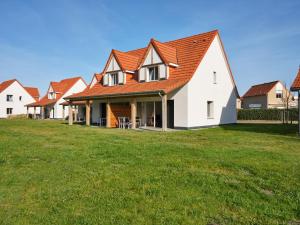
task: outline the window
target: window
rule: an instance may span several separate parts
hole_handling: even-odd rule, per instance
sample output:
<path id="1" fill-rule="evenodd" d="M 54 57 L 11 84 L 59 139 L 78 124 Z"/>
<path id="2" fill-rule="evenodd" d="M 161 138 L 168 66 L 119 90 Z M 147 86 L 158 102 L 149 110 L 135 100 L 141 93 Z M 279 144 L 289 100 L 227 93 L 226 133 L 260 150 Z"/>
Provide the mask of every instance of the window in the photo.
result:
<path id="1" fill-rule="evenodd" d="M 14 109 L 11 108 L 7 108 L 6 110 L 6 114 L 9 115 L 13 114 L 12 113 L 12 110 Z"/>
<path id="2" fill-rule="evenodd" d="M 6 97 L 7 102 L 12 102 L 13 100 L 13 95 L 7 95 L 7 99 Z"/>
<path id="3" fill-rule="evenodd" d="M 214 108 L 213 101 L 207 101 L 207 118 L 213 118 L 214 114 L 213 116 L 214 112 Z"/>
<path id="4" fill-rule="evenodd" d="M 277 94 L 276 92 L 276 98 L 282 98 L 282 92 L 278 92 Z"/>
<path id="5" fill-rule="evenodd" d="M 55 93 L 53 92 L 49 92 L 48 95 L 48 99 L 55 99 Z"/>
<path id="6" fill-rule="evenodd" d="M 19 96 L 19 101 L 22 101 L 22 96 Z"/>
<path id="7" fill-rule="evenodd" d="M 111 80 L 110 85 L 113 86 L 118 84 L 118 73 L 114 73 L 110 74 L 110 76 Z"/>
<path id="8" fill-rule="evenodd" d="M 213 84 L 216 84 L 217 82 L 217 74 L 215 70 L 213 73 Z"/>
<path id="9" fill-rule="evenodd" d="M 154 66 L 156 67 L 152 67 L 148 68 L 149 72 L 149 81 L 154 81 L 158 80 L 158 66 Z"/>

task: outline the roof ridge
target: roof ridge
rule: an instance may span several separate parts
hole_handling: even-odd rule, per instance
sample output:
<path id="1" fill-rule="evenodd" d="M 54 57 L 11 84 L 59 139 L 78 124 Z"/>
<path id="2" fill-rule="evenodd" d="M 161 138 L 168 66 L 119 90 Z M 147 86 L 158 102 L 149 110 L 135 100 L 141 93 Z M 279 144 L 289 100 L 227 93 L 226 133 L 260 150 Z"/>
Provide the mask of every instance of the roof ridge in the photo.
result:
<path id="1" fill-rule="evenodd" d="M 258 84 L 252 85 L 252 87 L 263 85 L 275 83 L 280 82 L 280 80 L 274 80 L 276 81 L 267 82 Z"/>

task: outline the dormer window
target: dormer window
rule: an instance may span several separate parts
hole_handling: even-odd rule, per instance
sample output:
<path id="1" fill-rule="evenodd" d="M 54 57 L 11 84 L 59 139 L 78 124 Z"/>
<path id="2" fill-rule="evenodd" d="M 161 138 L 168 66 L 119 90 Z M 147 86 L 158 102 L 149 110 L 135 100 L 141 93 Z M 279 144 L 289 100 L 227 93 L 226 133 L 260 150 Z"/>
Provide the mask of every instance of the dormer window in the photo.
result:
<path id="1" fill-rule="evenodd" d="M 157 81 L 159 78 L 159 73 L 158 66 L 153 66 L 155 67 L 150 67 L 148 68 L 149 72 L 148 75 L 149 73 L 149 79 L 147 80 L 152 81 Z"/>
<path id="2" fill-rule="evenodd" d="M 55 99 L 55 93 L 53 92 L 49 92 L 48 97 L 48 99 Z"/>
<path id="3" fill-rule="evenodd" d="M 118 80 L 118 73 L 114 73 L 110 74 L 110 86 L 114 86 L 118 84 L 119 83 Z"/>

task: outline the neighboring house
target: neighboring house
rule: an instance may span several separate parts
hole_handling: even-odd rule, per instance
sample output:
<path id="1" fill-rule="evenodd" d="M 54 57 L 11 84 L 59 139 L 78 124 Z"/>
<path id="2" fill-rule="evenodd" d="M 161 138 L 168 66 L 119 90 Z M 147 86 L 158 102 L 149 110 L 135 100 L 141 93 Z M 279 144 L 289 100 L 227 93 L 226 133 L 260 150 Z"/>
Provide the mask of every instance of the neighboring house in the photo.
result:
<path id="1" fill-rule="evenodd" d="M 159 127 L 163 130 L 170 128 L 187 129 L 226 124 L 236 123 L 236 101 L 238 94 L 231 70 L 218 31 L 213 31 L 162 43 L 152 38 L 147 47 L 125 52 L 112 50 L 102 73 L 94 76 L 89 88 L 82 92 L 65 98 L 68 102 L 77 101 L 86 101 L 86 124 L 95 123 L 106 120 L 106 127 L 118 127 L 120 117 L 130 118 L 132 127 L 142 126 Z"/>
<path id="2" fill-rule="evenodd" d="M 8 116 L 15 115 L 27 114 L 27 107 L 24 105 L 35 102 L 39 100 L 39 92 L 38 88 L 30 87 L 24 87 L 18 80 L 14 79 L 10 80 L 8 80 L 1 83 L 0 84 L 0 118 L 7 118 Z M 29 111 L 28 113 L 33 113 L 33 111 Z"/>
<path id="3" fill-rule="evenodd" d="M 294 81 L 290 89 L 291 91 L 298 92 L 298 100 L 297 98 L 298 102 L 298 132 L 300 136 L 300 66 L 299 69 Z"/>
<path id="4" fill-rule="evenodd" d="M 275 81 L 271 82 L 261 84 L 255 85 L 254 85 L 246 92 L 242 98 L 242 108 L 247 109 L 256 109 L 260 108 L 264 109 L 271 108 L 285 108 L 286 106 L 287 100 L 287 95 L 290 95 L 290 98 L 289 107 L 296 107 L 296 103 L 293 99 L 293 94 L 289 92 L 282 83 L 281 81 Z"/>
<path id="5" fill-rule="evenodd" d="M 84 80 L 80 77 L 75 77 L 71 78 L 65 79 L 58 82 L 50 82 L 48 90 L 44 97 L 37 102 L 28 105 L 28 107 L 33 108 L 40 108 L 41 110 L 40 116 L 44 119 L 48 118 L 55 119 L 64 119 L 67 115 L 66 110 L 62 104 L 64 101 L 64 97 L 83 91 L 87 86 Z"/>

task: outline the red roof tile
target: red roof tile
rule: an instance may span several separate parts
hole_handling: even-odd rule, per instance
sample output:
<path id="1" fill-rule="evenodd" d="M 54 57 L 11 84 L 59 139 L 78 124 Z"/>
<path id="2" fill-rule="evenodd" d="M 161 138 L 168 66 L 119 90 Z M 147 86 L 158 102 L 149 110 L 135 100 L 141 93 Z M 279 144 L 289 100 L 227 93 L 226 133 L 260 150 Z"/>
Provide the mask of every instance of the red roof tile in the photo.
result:
<path id="1" fill-rule="evenodd" d="M 51 86 L 54 92 L 56 92 L 56 99 L 48 99 L 48 93 L 46 93 L 46 95 L 38 101 L 27 106 L 44 106 L 56 103 L 76 82 L 81 79 L 84 81 L 81 77 L 72 77 L 74 78 L 69 78 L 62 80 L 58 82 L 50 82 L 50 86 Z"/>
<path id="2" fill-rule="evenodd" d="M 127 70 L 134 70 L 135 74 L 128 74 L 126 76 L 131 78 L 123 85 L 112 86 L 108 87 L 102 85 L 102 81 L 96 84 L 82 92 L 67 97 L 67 99 L 82 99 L 94 96 L 106 96 L 144 93 L 161 91 L 168 93 L 182 86 L 188 82 L 194 74 L 197 68 L 218 32 L 217 30 L 213 31 L 163 43 L 156 41 L 152 39 L 147 47 L 125 52 L 120 52 L 113 49 L 112 54 L 117 54 L 116 61 L 118 59 L 121 67 L 131 68 Z M 142 83 L 138 81 L 138 74 L 137 67 L 134 69 L 138 60 L 138 65 L 142 62 L 146 54 L 150 44 L 154 46 L 164 62 L 169 63 L 174 63 L 180 66 L 175 68 L 170 67 L 170 72 L 168 80 L 162 80 L 155 82 L 144 82 Z M 233 77 L 232 80 L 234 84 Z"/>
<path id="3" fill-rule="evenodd" d="M 176 48 L 166 44 L 164 44 L 160 42 L 153 39 L 151 39 L 151 42 L 154 47 L 162 59 L 164 63 L 168 64 L 171 63 L 177 64 L 177 52 Z"/>
<path id="4" fill-rule="evenodd" d="M 279 81 L 272 81 L 274 82 L 270 82 L 256 85 L 251 86 L 251 87 L 243 96 L 243 98 L 247 97 L 260 96 L 268 94 L 268 93 Z"/>
<path id="5" fill-rule="evenodd" d="M 293 91 L 300 90 L 300 67 L 298 71 L 298 72 L 294 81 L 293 82 L 292 86 L 291 87 L 292 92 Z"/>
<path id="6" fill-rule="evenodd" d="M 137 69 L 139 61 L 139 57 L 134 55 L 119 51 L 115 50 L 113 50 L 113 53 L 119 65 L 123 71 L 128 70 L 133 71 Z"/>
<path id="7" fill-rule="evenodd" d="M 38 88 L 32 87 L 24 87 L 27 92 L 37 101 L 38 101 L 40 96 Z"/>
<path id="8" fill-rule="evenodd" d="M 32 87 L 25 87 L 16 79 L 13 79 L 5 81 L 0 84 L 0 93 L 10 86 L 10 85 L 16 81 L 17 82 L 25 89 L 28 93 L 29 94 L 37 101 L 38 100 L 40 96 L 39 97 L 39 92 L 38 88 Z"/>
<path id="9" fill-rule="evenodd" d="M 0 86 L 0 93 L 3 91 L 13 83 L 18 80 L 15 79 L 11 79 L 13 80 L 8 80 L 1 83 Z"/>

